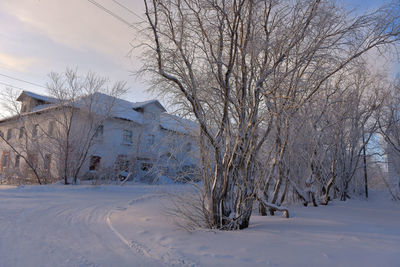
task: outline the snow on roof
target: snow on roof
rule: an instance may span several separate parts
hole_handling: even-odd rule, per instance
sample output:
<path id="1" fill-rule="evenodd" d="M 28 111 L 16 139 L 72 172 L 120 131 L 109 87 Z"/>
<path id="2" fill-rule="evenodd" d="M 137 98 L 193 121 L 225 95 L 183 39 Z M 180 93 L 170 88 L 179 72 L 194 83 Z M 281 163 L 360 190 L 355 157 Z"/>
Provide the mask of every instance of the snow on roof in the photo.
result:
<path id="1" fill-rule="evenodd" d="M 137 123 L 142 124 L 143 120 L 143 115 L 140 113 L 134 110 L 133 105 L 136 104 L 119 98 L 114 97 L 98 92 L 91 95 L 80 98 L 73 106 L 77 108 L 85 108 L 90 107 L 92 111 L 100 115 L 105 115 L 126 120 L 132 121 Z M 26 97 L 30 97 L 39 100 L 43 101 L 50 104 L 39 105 L 35 107 L 28 113 L 23 115 L 27 115 L 41 111 L 43 111 L 57 107 L 59 102 L 56 98 L 41 95 L 28 91 L 23 91 L 16 100 L 21 101 Z M 143 106 L 155 102 L 159 102 L 156 100 L 150 100 L 152 101 L 140 102 L 134 106 Z M 14 118 L 13 117 L 5 118 L 0 121 L 1 122 Z"/>
<path id="2" fill-rule="evenodd" d="M 26 96 L 39 100 L 50 103 L 54 103 L 58 102 L 56 98 L 51 97 L 37 94 L 29 91 L 26 91 L 24 90 L 17 99 L 17 101 L 20 101 Z"/>
<path id="3" fill-rule="evenodd" d="M 87 107 L 90 103 L 92 110 L 98 114 L 103 115 L 129 120 L 137 123 L 142 124 L 143 120 L 143 115 L 133 109 L 131 102 L 118 98 L 101 93 L 97 92 L 92 95 L 82 98 L 76 105 L 78 107 Z"/>
<path id="4" fill-rule="evenodd" d="M 195 133 L 199 131 L 199 126 L 196 122 L 186 119 L 173 115 L 165 113 L 160 114 L 160 124 L 161 128 L 168 130 L 186 134 Z"/>
<path id="5" fill-rule="evenodd" d="M 167 111 L 165 109 L 158 100 L 151 100 L 140 102 L 132 102 L 97 92 L 91 95 L 83 97 L 73 105 L 78 108 L 82 108 L 90 106 L 93 111 L 99 114 L 127 120 L 142 124 L 143 122 L 143 117 L 142 113 L 136 111 L 135 109 L 147 106 L 147 105 L 154 104 L 160 108 L 163 112 Z M 162 113 L 160 120 L 160 126 L 165 129 L 183 133 L 188 133 L 199 128 L 193 121 L 183 119 L 173 115 Z M 41 95 L 28 91 L 23 91 L 17 99 L 17 101 L 21 101 L 27 96 L 50 104 L 39 105 L 33 108 L 29 114 L 49 109 L 55 107 L 59 101 L 55 98 Z"/>
<path id="6" fill-rule="evenodd" d="M 20 118 L 22 116 L 28 116 L 32 114 L 38 114 L 42 112 L 45 112 L 50 111 L 60 106 L 56 104 L 47 104 L 45 105 L 40 105 L 33 108 L 32 111 L 23 113 L 21 114 L 14 115 L 0 119 L 0 123 L 2 123 L 8 121 L 12 121 L 12 120 Z"/>
<path id="7" fill-rule="evenodd" d="M 139 108 L 152 104 L 153 104 L 157 105 L 163 112 L 167 111 L 165 109 L 158 100 L 147 100 L 149 101 L 138 102 L 130 103 L 132 104 L 132 108 L 136 109 Z"/>

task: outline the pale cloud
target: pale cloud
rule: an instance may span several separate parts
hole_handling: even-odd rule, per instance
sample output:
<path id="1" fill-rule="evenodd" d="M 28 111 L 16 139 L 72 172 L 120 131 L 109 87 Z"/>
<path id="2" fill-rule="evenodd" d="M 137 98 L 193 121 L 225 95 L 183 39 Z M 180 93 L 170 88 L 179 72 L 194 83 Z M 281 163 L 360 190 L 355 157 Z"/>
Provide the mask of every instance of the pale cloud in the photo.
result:
<path id="1" fill-rule="evenodd" d="M 45 85 L 48 80 L 47 74 L 52 71 L 61 72 L 67 67 L 77 68 L 80 73 L 92 71 L 113 81 L 126 81 L 131 89 L 129 100 L 134 101 L 142 101 L 147 100 L 152 97 L 145 91 L 146 85 L 135 80 L 130 71 L 140 68 L 140 61 L 134 57 L 128 59 L 127 55 L 131 48 L 130 43 L 134 40 L 140 43 L 140 35 L 138 31 L 129 27 L 85 0 L 0 0 L 0 53 L 4 54 L 0 60 L 0 73 L 38 84 Z M 137 22 L 138 18 L 127 10 L 119 6 L 112 0 L 95 0 L 130 22 Z M 36 88 L 28 84 L 1 76 L 0 82 L 41 93 L 45 93 L 40 87 Z M 143 14 L 143 0 L 117 0 L 136 13 Z M 0 85 L 0 93 L 4 87 Z"/>
<path id="2" fill-rule="evenodd" d="M 1 1 L 0 7 L 17 18 L 25 24 L 34 30 L 50 39 L 54 42 L 78 50 L 91 50 L 108 57 L 115 62 L 121 63 L 128 52 L 130 48 L 129 44 L 134 38 L 138 36 L 138 32 L 117 20 L 87 1 L 79 0 L 43 0 L 39 1 L 25 0 L 19 0 L 13 1 Z M 137 18 L 117 6 L 110 0 L 97 1 L 106 7 L 113 10 L 128 21 L 137 22 Z M 130 6 L 138 12 L 136 13 L 141 13 L 140 1 L 131 1 Z M 129 63 L 126 59 L 125 65 Z"/>
<path id="3" fill-rule="evenodd" d="M 130 58 L 126 56 L 131 48 L 130 43 L 138 44 L 141 40 L 141 35 L 137 30 L 129 27 L 86 0 L 0 0 L 0 73 L 38 84 L 45 85 L 48 80 L 47 74 L 52 71 L 61 72 L 67 67 L 77 67 L 79 72 L 83 73 L 90 70 L 102 76 L 109 77 L 111 81 L 121 80 L 126 81 L 132 90 L 127 99 L 131 101 L 143 101 L 153 97 L 144 90 L 148 86 L 135 80 L 130 71 L 140 68 L 140 61 L 136 58 Z M 127 21 L 135 23 L 141 21 L 134 14 L 118 5 L 114 0 L 94 0 L 100 4 L 113 11 Z M 1 76 L 0 82 L 41 93 L 46 93 L 45 89 Z M 143 0 L 119 0 L 117 1 L 144 18 Z M 378 3 L 382 0 L 339 0 L 347 4 L 358 5 L 362 3 L 361 8 L 368 2 Z M 134 55 L 140 53 L 139 49 L 135 51 Z M 0 92 L 5 88 L 0 85 Z"/>
<path id="4" fill-rule="evenodd" d="M 21 71 L 25 71 L 30 67 L 35 64 L 38 64 L 39 60 L 37 58 L 29 57 L 19 57 L 8 54 L 2 53 L 0 53 L 0 67 L 5 68 L 10 70 Z"/>

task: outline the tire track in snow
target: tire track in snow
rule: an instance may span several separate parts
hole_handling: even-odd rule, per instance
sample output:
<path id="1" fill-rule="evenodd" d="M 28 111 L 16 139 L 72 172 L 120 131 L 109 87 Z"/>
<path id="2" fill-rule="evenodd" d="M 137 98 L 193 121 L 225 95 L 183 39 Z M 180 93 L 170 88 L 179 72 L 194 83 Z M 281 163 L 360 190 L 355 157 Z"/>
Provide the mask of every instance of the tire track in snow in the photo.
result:
<path id="1" fill-rule="evenodd" d="M 120 240 L 114 233 L 108 231 L 109 226 L 104 219 L 111 210 L 120 203 L 126 203 L 133 197 L 119 192 L 107 189 L 104 193 L 100 191 L 89 191 L 67 190 L 55 193 L 51 190 L 38 193 L 34 191 L 37 187 L 27 190 L 21 190 L 15 193 L 1 192 L 0 209 L 2 213 L 0 220 L 0 267 L 17 266 L 50 266 L 70 267 L 119 266 L 143 266 L 161 266 L 163 261 L 144 256 L 139 258 L 140 253 L 135 256 Z M 132 191 L 138 196 L 148 193 Z M 23 256 L 18 255 L 17 251 L 24 251 Z"/>
<path id="2" fill-rule="evenodd" d="M 168 251 L 160 255 L 155 254 L 151 253 L 151 249 L 147 248 L 145 245 L 133 240 L 130 241 L 119 232 L 113 225 L 111 219 L 112 213 L 117 210 L 122 212 L 128 208 L 120 207 L 116 207 L 108 213 L 106 218 L 106 222 L 112 232 L 126 245 L 130 248 L 135 250 L 139 254 L 154 259 L 154 258 L 162 260 L 167 266 L 179 266 L 196 267 L 197 265 L 196 263 L 192 262 L 181 255 L 178 255 L 169 247 L 157 244 L 160 247 Z M 129 201 L 128 205 L 132 205 L 148 200 L 156 198 L 161 198 L 167 195 L 160 193 L 158 194 L 151 194 L 145 195 Z"/>
<path id="3" fill-rule="evenodd" d="M 113 227 L 110 217 L 112 215 L 112 211 L 110 211 L 106 218 L 106 222 L 108 226 L 115 235 L 126 245 L 130 248 L 132 248 L 139 254 L 143 256 L 151 257 L 148 250 L 138 243 L 133 241 L 129 241 L 119 232 Z"/>
<path id="4" fill-rule="evenodd" d="M 150 250 L 146 248 L 141 244 L 137 242 L 128 240 L 112 225 L 111 218 L 112 213 L 116 210 L 121 211 L 125 210 L 128 208 L 121 207 L 117 207 L 112 210 L 109 211 L 106 217 L 106 222 L 108 226 L 115 235 L 126 245 L 130 248 L 132 248 L 139 254 L 143 256 L 151 257 L 150 252 Z M 141 196 L 132 200 L 127 203 L 130 205 L 147 200 L 164 196 L 161 194 L 149 194 L 147 195 Z"/>

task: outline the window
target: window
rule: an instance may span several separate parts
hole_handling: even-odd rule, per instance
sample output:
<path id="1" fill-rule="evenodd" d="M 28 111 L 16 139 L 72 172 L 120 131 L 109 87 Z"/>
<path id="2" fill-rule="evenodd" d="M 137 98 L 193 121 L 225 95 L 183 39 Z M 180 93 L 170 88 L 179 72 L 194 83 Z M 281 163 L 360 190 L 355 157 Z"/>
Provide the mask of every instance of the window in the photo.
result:
<path id="1" fill-rule="evenodd" d="M 118 155 L 116 162 L 116 167 L 117 167 L 119 171 L 127 171 L 129 170 L 130 162 L 127 155 Z"/>
<path id="2" fill-rule="evenodd" d="M 191 143 L 189 142 L 185 144 L 185 150 L 186 152 L 190 152 L 192 148 L 191 145 Z"/>
<path id="3" fill-rule="evenodd" d="M 32 137 L 37 137 L 39 128 L 39 125 L 37 124 L 35 124 L 33 128 L 32 135 Z"/>
<path id="4" fill-rule="evenodd" d="M 51 154 L 46 154 L 44 158 L 44 168 L 45 170 L 49 170 L 50 169 L 51 161 Z"/>
<path id="5" fill-rule="evenodd" d="M 25 131 L 25 127 L 21 127 L 19 131 L 19 139 L 23 138 Z"/>
<path id="6" fill-rule="evenodd" d="M 146 172 L 150 170 L 153 166 L 153 164 L 151 163 L 142 163 L 141 165 L 141 169 L 142 171 L 146 171 Z"/>
<path id="7" fill-rule="evenodd" d="M 28 157 L 27 158 L 29 163 L 35 168 L 37 167 L 37 154 L 35 153 L 28 153 Z"/>
<path id="8" fill-rule="evenodd" d="M 7 140 L 13 139 L 12 138 L 12 129 L 8 129 L 7 132 Z"/>
<path id="9" fill-rule="evenodd" d="M 148 145 L 153 145 L 154 143 L 155 136 L 153 134 L 149 134 L 151 135 L 148 135 L 148 137 L 147 141 Z"/>
<path id="10" fill-rule="evenodd" d="M 132 131 L 130 130 L 123 130 L 123 144 L 128 144 L 128 145 L 132 144 Z"/>
<path id="11" fill-rule="evenodd" d="M 49 136 L 53 136 L 54 133 L 55 123 L 54 121 L 50 121 L 49 124 L 48 130 L 48 134 Z"/>
<path id="12" fill-rule="evenodd" d="M 0 137 L 4 137 L 4 135 L 2 131 L 0 131 Z"/>
<path id="13" fill-rule="evenodd" d="M 100 164 L 101 157 L 99 156 L 91 156 L 90 161 L 89 170 L 97 170 Z"/>
<path id="14" fill-rule="evenodd" d="M 104 126 L 103 125 L 99 125 L 101 126 L 98 126 L 94 134 L 94 137 L 97 138 L 101 138 L 103 135 L 104 130 Z"/>
<path id="15" fill-rule="evenodd" d="M 18 154 L 15 158 L 15 163 L 14 167 L 17 168 L 21 167 L 20 166 L 20 160 L 21 156 L 19 155 Z"/>
<path id="16" fill-rule="evenodd" d="M 4 170 L 4 169 L 8 168 L 9 160 L 9 152 L 3 152 L 3 155 L 1 165 L 1 169 Z"/>

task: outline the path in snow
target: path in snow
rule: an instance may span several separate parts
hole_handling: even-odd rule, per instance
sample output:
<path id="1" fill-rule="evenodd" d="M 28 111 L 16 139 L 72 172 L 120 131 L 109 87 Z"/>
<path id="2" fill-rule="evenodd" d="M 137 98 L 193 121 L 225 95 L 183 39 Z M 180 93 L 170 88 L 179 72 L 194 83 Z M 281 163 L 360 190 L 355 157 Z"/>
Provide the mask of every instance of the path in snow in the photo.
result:
<path id="1" fill-rule="evenodd" d="M 165 235 L 170 234 L 179 229 L 174 226 L 173 221 L 166 218 L 162 208 L 167 205 L 168 201 L 168 194 L 162 193 L 156 194 L 148 194 L 129 201 L 128 208 L 122 207 L 118 207 L 109 213 L 106 220 L 110 228 L 121 240 L 125 244 L 129 247 L 135 249 L 137 253 L 150 258 L 160 260 L 163 266 L 177 266 L 194 267 L 198 264 L 183 255 L 169 243 L 165 243 L 159 241 L 165 240 Z M 154 217 L 151 219 L 147 214 L 149 213 Z M 153 238 L 154 234 L 160 238 Z M 113 227 L 116 223 L 119 227 Z M 135 227 L 129 227 L 132 223 Z M 123 220 L 124 217 L 130 221 Z M 149 200 L 157 200 L 155 201 L 147 201 Z M 142 225 L 143 221 L 145 225 Z M 143 229 L 149 228 L 143 231 Z"/>
<path id="2" fill-rule="evenodd" d="M 123 210 L 115 210 L 110 216 L 114 229 L 123 236 L 125 240 L 132 240 L 147 252 L 149 257 L 161 260 L 164 265 L 189 266 L 316 266 L 382 266 L 395 267 L 400 266 L 400 202 L 392 202 L 384 192 L 370 192 L 370 200 L 350 200 L 345 202 L 337 201 L 331 202 L 328 206 L 314 207 L 290 207 L 292 218 L 287 219 L 279 216 L 269 217 L 260 217 L 255 210 L 249 228 L 241 231 L 206 231 L 202 230 L 189 233 L 177 227 L 164 213 L 165 209 L 160 204 L 168 205 L 168 198 L 152 199 L 126 206 Z M 131 227 L 133 221 L 135 226 Z"/>
<path id="3" fill-rule="evenodd" d="M 0 267 L 38 266 L 157 266 L 164 264 L 158 260 L 150 258 L 134 251 L 123 243 L 120 239 L 110 228 L 106 220 L 111 210 L 134 199 L 158 190 L 157 187 L 145 186 L 139 186 L 135 188 L 107 187 L 75 187 L 39 186 L 31 187 L 0 190 Z"/>

